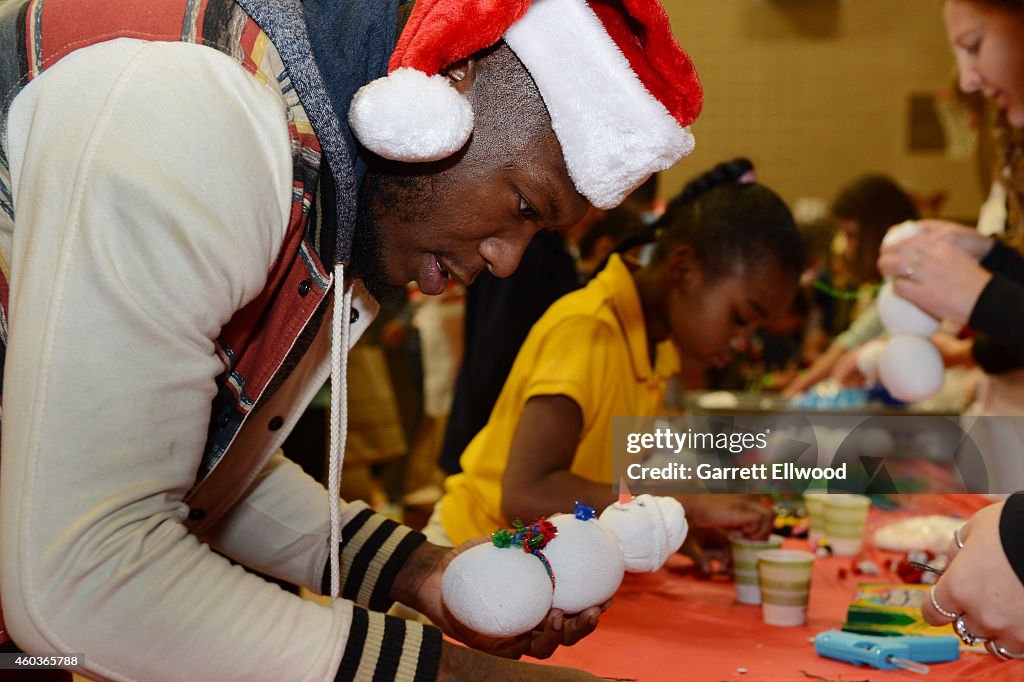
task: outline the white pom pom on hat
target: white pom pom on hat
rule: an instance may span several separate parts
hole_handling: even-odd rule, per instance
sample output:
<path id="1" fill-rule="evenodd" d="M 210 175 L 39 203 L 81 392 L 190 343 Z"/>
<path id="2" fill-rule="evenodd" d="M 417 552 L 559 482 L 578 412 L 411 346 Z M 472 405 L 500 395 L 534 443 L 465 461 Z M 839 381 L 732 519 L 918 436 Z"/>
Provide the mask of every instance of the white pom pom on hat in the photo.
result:
<path id="1" fill-rule="evenodd" d="M 350 124 L 364 146 L 388 158 L 412 162 L 424 162 L 440 160 L 457 152 L 467 141 L 473 129 L 473 113 L 469 102 L 450 86 L 446 77 L 437 74 L 430 76 L 413 68 L 401 67 L 387 77 L 375 80 L 361 89 L 350 111 Z M 410 98 L 419 104 L 409 106 Z M 440 119 L 446 125 L 435 125 Z"/>
<path id="2" fill-rule="evenodd" d="M 692 151 L 693 139 L 688 127 L 702 109 L 703 93 L 692 62 L 675 40 L 659 0 L 470 0 L 417 0 L 389 63 L 389 75 L 360 88 L 350 106 L 349 121 L 356 138 L 370 151 L 390 160 L 414 162 L 444 159 L 463 147 L 473 130 L 471 107 L 442 73 L 446 67 L 504 39 L 533 77 L 548 110 L 571 177 L 578 191 L 598 208 L 612 208 L 654 172 L 667 168 Z M 413 77 L 410 72 L 421 72 L 425 78 Z"/>

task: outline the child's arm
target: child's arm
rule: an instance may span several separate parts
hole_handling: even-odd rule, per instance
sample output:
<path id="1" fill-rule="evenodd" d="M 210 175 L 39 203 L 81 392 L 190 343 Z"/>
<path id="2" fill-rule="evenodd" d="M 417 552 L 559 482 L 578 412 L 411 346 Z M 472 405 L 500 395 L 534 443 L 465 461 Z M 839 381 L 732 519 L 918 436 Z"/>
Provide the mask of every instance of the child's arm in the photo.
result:
<path id="1" fill-rule="evenodd" d="M 572 510 L 576 501 L 584 502 L 600 510 L 615 501 L 616 496 L 609 484 L 590 481 L 570 472 L 583 424 L 583 416 L 580 407 L 575 401 L 564 395 L 541 395 L 530 398 L 525 404 L 513 439 L 502 486 L 502 511 L 506 519 L 520 519 L 526 522 L 539 517 Z"/>
<path id="2" fill-rule="evenodd" d="M 578 404 L 565 395 L 541 395 L 529 399 L 523 409 L 513 440 L 502 484 L 502 512 L 507 520 L 519 519 L 528 522 L 539 517 L 571 510 L 577 500 L 601 510 L 616 500 L 617 496 L 609 483 L 590 481 L 570 472 L 583 424 L 582 413 Z M 749 537 L 762 538 L 771 533 L 773 516 L 770 508 L 757 502 L 753 496 L 711 494 L 675 495 L 685 507 L 688 519 L 696 527 L 707 527 L 739 532 Z"/>

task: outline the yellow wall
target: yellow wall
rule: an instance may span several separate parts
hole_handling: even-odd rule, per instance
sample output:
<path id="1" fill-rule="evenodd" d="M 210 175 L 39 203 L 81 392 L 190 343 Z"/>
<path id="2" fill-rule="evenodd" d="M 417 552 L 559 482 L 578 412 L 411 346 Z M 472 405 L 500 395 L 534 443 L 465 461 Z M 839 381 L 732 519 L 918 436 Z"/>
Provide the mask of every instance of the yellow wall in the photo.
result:
<path id="1" fill-rule="evenodd" d="M 972 157 L 951 158 L 942 152 L 907 152 L 909 95 L 926 94 L 951 83 L 954 63 L 943 26 L 940 0 L 664 0 L 677 38 L 694 60 L 705 88 L 705 109 L 693 128 L 697 143 L 696 152 L 662 175 L 659 192 L 666 199 L 678 191 L 685 181 L 717 162 L 742 154 L 753 159 L 762 181 L 777 190 L 790 204 L 800 197 L 818 197 L 830 202 L 840 186 L 866 171 L 889 173 L 912 192 L 927 193 L 945 189 L 950 195 L 943 214 L 973 217 L 982 198 Z"/>

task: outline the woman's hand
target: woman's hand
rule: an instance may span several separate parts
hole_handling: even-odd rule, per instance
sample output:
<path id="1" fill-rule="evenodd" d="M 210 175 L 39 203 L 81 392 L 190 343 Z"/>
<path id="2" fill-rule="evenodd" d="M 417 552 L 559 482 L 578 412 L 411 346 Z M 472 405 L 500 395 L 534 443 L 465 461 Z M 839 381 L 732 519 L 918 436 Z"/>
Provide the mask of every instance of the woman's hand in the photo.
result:
<path id="1" fill-rule="evenodd" d="M 966 323 L 982 291 L 991 279 L 992 274 L 980 266 L 973 254 L 954 245 L 955 241 L 934 230 L 931 234 L 921 234 L 901 240 L 882 249 L 877 265 L 882 274 L 896 278 L 893 291 L 938 319 L 948 319 L 960 324 Z"/>
<path id="2" fill-rule="evenodd" d="M 1014 654 L 1024 654 L 1024 587 L 1009 563 L 1002 546 L 998 525 L 1004 503 L 997 503 L 980 510 L 961 528 L 959 536 L 963 543 L 962 549 L 953 541 L 948 549 L 952 560 L 932 592 L 933 600 L 926 600 L 922 607 L 922 612 L 926 620 L 933 625 L 942 625 L 953 621 L 962 616 L 962 624 L 970 634 L 993 640 L 994 644 Z"/>
<path id="3" fill-rule="evenodd" d="M 925 219 L 916 222 L 921 235 L 935 238 L 948 243 L 979 261 L 989 252 L 994 244 L 994 240 L 977 232 L 974 228 L 946 221 Z"/>

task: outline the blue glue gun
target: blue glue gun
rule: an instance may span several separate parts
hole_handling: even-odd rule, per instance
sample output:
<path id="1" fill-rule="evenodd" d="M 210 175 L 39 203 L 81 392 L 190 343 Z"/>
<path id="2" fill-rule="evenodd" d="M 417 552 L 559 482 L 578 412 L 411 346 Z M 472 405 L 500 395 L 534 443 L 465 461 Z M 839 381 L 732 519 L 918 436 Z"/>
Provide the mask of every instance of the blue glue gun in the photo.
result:
<path id="1" fill-rule="evenodd" d="M 818 634 L 814 639 L 815 652 L 822 656 L 859 665 L 867 665 L 880 670 L 900 669 L 923 673 L 927 673 L 929 669 L 926 663 L 936 663 L 957 660 L 960 654 L 960 640 L 954 635 L 928 636 L 874 636 L 836 630 L 829 630 Z"/>

